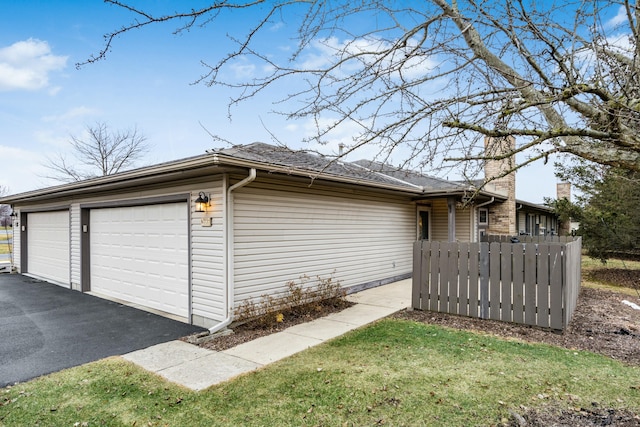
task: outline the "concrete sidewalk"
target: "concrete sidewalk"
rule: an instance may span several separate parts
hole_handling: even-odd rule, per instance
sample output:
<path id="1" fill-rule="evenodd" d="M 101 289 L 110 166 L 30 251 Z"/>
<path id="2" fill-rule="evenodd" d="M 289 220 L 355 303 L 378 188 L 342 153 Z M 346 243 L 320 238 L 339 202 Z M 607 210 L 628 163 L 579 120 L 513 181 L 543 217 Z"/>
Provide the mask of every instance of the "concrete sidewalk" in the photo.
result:
<path id="1" fill-rule="evenodd" d="M 293 326 L 281 332 L 269 335 L 220 352 L 209 350 L 180 341 L 172 341 L 123 355 L 122 357 L 173 382 L 177 383 L 193 390 L 201 390 L 297 353 L 387 316 L 410 306 L 411 300 L 411 279 L 400 281 L 349 295 L 347 299 L 357 304 L 340 312 L 309 322 Z"/>

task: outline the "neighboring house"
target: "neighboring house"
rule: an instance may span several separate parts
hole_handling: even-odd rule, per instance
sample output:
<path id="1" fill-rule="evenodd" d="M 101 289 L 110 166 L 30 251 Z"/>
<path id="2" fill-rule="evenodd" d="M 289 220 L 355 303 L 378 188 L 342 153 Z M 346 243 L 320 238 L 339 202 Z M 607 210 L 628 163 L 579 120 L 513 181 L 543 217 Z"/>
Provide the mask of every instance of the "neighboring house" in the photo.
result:
<path id="1" fill-rule="evenodd" d="M 559 228 L 559 222 L 557 217 L 551 208 L 547 206 L 529 203 L 521 200 L 516 200 L 516 206 L 517 226 L 518 234 L 522 235 L 539 236 L 545 236 L 563 234 Z"/>
<path id="2" fill-rule="evenodd" d="M 233 309 L 247 299 L 286 292 L 288 282 L 304 277 L 332 277 L 346 288 L 365 288 L 409 277 L 412 269 L 412 243 L 417 239 L 477 241 L 483 206 L 488 208 L 489 229 L 493 207 L 505 202 L 510 196 L 491 187 L 478 192 L 472 186 L 362 162 L 351 163 L 261 143 L 255 143 L 103 177 L 33 191 L 1 198 L 0 203 L 11 204 L 16 217 L 14 225 L 15 268 L 20 272 L 63 286 L 169 313 L 187 322 L 210 328 L 222 327 L 231 320 Z M 200 212 L 195 207 L 204 195 L 209 201 Z M 474 204 L 464 204 L 473 194 Z"/>

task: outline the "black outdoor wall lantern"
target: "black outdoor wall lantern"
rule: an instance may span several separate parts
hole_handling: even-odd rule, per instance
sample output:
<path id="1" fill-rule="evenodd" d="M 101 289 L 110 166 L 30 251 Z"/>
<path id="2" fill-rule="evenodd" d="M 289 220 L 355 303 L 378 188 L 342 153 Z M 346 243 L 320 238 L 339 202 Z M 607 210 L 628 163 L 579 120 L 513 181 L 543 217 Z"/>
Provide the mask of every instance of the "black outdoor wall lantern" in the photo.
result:
<path id="1" fill-rule="evenodd" d="M 206 212 L 206 208 L 211 204 L 209 203 L 210 199 L 209 196 L 203 192 L 199 192 L 198 197 L 195 201 L 195 212 Z"/>

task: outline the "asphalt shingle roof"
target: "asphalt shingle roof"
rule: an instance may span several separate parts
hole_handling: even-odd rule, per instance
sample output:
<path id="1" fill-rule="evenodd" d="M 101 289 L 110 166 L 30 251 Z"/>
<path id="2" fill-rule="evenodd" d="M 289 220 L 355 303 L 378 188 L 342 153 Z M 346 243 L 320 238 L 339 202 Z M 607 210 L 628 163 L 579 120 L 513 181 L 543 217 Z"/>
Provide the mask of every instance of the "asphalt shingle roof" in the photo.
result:
<path id="1" fill-rule="evenodd" d="M 430 176 L 416 171 L 398 168 L 383 163 L 364 160 L 349 162 L 333 157 L 326 156 L 313 152 L 294 150 L 281 146 L 276 146 L 259 142 L 246 145 L 240 145 L 218 151 L 217 153 L 235 158 L 258 162 L 268 165 L 288 168 L 298 171 L 307 171 L 313 174 L 321 174 L 363 181 L 368 181 L 374 184 L 383 184 L 404 187 L 412 191 L 418 191 L 426 193 L 449 192 L 464 192 L 475 188 L 474 184 L 447 180 Z"/>
<path id="2" fill-rule="evenodd" d="M 422 185 L 408 181 L 368 168 L 357 163 L 346 162 L 337 158 L 306 151 L 294 150 L 284 147 L 257 142 L 252 144 L 236 146 L 232 148 L 220 150 L 219 154 L 241 159 L 253 161 L 281 167 L 291 168 L 300 171 L 308 171 L 314 174 L 324 174 L 360 180 L 369 181 L 373 183 L 386 184 L 406 187 L 413 190 L 422 187 Z"/>
<path id="3" fill-rule="evenodd" d="M 0 199 L 4 203 L 11 203 L 28 198 L 53 198 L 63 193 L 67 195 L 91 191 L 93 186 L 120 188 L 138 179 L 147 179 L 154 176 L 160 176 L 187 168 L 191 170 L 216 164 L 223 166 L 251 166 L 266 171 L 294 174 L 314 179 L 318 178 L 352 183 L 358 185 L 366 185 L 427 196 L 444 192 L 451 194 L 458 193 L 462 194 L 470 189 L 470 185 L 454 181 L 449 181 L 433 177 L 414 171 L 396 168 L 382 163 L 367 161 L 347 162 L 334 156 L 327 156 L 313 152 L 291 149 L 259 142 L 246 145 L 239 145 L 229 148 L 209 151 L 205 154 L 184 159 L 159 164 L 111 175 L 32 191 Z"/>
<path id="4" fill-rule="evenodd" d="M 353 162 L 370 170 L 376 171 L 399 180 L 405 181 L 414 185 L 422 187 L 428 190 L 458 190 L 463 191 L 470 187 L 458 181 L 451 181 L 423 174 L 419 172 L 405 169 L 397 168 L 383 163 L 366 160 L 360 160 Z"/>

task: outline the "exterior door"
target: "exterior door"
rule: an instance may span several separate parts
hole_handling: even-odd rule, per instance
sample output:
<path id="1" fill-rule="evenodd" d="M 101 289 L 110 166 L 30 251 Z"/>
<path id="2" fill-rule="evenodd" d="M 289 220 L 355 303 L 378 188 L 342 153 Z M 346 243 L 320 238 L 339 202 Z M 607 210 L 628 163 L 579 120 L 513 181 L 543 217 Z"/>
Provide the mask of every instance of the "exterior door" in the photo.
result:
<path id="1" fill-rule="evenodd" d="M 417 230 L 417 240 L 430 240 L 430 209 L 422 207 L 418 207 Z"/>

